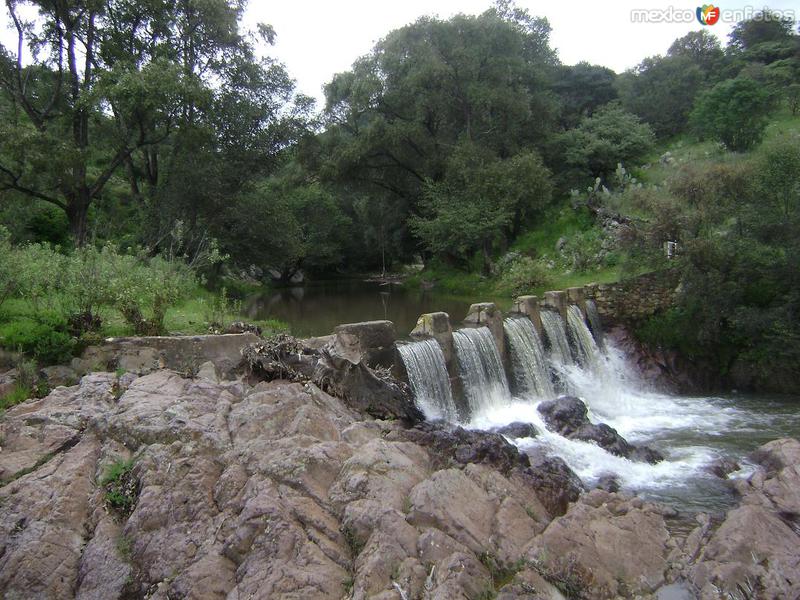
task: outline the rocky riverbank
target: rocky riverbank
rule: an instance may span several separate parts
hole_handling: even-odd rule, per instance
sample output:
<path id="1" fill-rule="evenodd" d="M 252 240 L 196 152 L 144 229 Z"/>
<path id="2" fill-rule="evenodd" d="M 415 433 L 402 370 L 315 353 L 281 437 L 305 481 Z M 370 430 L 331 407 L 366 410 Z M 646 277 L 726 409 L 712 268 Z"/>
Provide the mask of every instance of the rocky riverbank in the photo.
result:
<path id="1" fill-rule="evenodd" d="M 750 478 L 735 482 L 742 501 L 721 523 L 701 514 L 691 529 L 674 509 L 605 490 L 587 490 L 561 459 L 523 455 L 501 435 L 534 434 L 522 423 L 502 432 L 478 432 L 418 421 L 403 401 L 403 389 L 328 345 L 327 349 L 255 348 L 250 360 L 270 382 L 238 377 L 221 381 L 212 365 L 190 376 L 162 369 L 144 375 L 92 372 L 70 387 L 59 387 L 44 399 L 28 401 L 8 411 L 0 424 L 0 589 L 3 598 L 164 598 L 476 599 L 645 598 L 794 598 L 800 593 L 800 566 L 796 548 L 800 539 L 800 442 L 788 439 L 768 443 L 753 456 L 759 466 Z M 623 453 L 638 450 L 585 419 L 585 409 L 571 401 L 549 408 L 552 428 L 571 427 Z M 352 392 L 370 385 L 377 403 Z M 401 409 L 391 414 L 392 397 Z"/>

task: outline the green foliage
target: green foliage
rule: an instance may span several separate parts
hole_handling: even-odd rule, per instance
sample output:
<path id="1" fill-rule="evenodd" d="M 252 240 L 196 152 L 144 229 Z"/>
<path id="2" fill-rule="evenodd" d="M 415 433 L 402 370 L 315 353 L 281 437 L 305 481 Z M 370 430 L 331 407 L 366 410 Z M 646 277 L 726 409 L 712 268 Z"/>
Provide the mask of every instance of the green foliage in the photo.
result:
<path id="1" fill-rule="evenodd" d="M 241 312 L 241 301 L 230 298 L 226 287 L 222 287 L 218 294 L 213 295 L 207 305 L 206 311 L 204 315 L 209 327 L 213 329 L 221 329 Z"/>
<path id="2" fill-rule="evenodd" d="M 18 350 L 44 364 L 55 364 L 68 361 L 71 357 L 76 341 L 65 331 L 66 323 L 54 325 L 52 321 L 44 322 L 28 319 L 21 319 L 0 325 L 0 346 L 14 350 Z"/>
<path id="3" fill-rule="evenodd" d="M 138 497 L 139 483 L 133 471 L 136 463 L 134 459 L 127 460 L 117 460 L 109 466 L 98 484 L 105 490 L 104 498 L 107 507 L 123 518 L 129 516 L 133 511 Z"/>
<path id="4" fill-rule="evenodd" d="M 637 115 L 650 125 L 657 136 L 666 137 L 676 135 L 686 129 L 688 115 L 691 111 L 695 98 L 703 88 L 707 75 L 692 57 L 680 54 L 675 56 L 647 58 L 632 71 L 627 72 L 618 79 L 619 94 L 625 109 Z"/>
<path id="5" fill-rule="evenodd" d="M 548 177 L 549 173 L 535 153 L 521 154 L 503 161 L 492 160 L 472 144 L 462 144 L 449 159 L 447 177 L 441 182 L 427 181 L 424 191 L 425 211 L 421 217 L 412 218 L 410 226 L 431 253 L 448 255 L 463 265 L 477 251 L 482 251 L 484 259 L 484 270 L 488 271 L 490 254 L 493 244 L 504 236 L 512 234 L 514 223 L 522 224 L 548 205 L 551 195 L 551 187 Z"/>
<path id="6" fill-rule="evenodd" d="M 772 204 L 773 208 L 781 217 L 783 221 L 796 220 L 800 209 L 800 140 L 797 135 L 786 134 L 765 143 L 758 153 L 756 168 L 761 179 L 764 183 L 759 190 L 765 199 Z"/>
<path id="7" fill-rule="evenodd" d="M 553 90 L 560 98 L 560 121 L 563 127 L 567 129 L 577 126 L 582 118 L 590 116 L 600 107 L 616 99 L 618 94 L 614 86 L 616 75 L 611 69 L 597 65 L 592 65 L 586 62 L 581 62 L 573 66 L 562 65 L 558 69 L 558 73 L 553 84 Z"/>
<path id="8" fill-rule="evenodd" d="M 651 150 L 654 140 L 652 131 L 648 125 L 641 123 L 638 117 L 625 111 L 622 107 L 615 103 L 599 109 L 590 117 L 584 118 L 577 127 L 559 136 L 555 143 L 557 155 L 567 168 L 573 170 L 578 177 L 605 178 L 611 175 L 620 163 L 636 165 L 640 163 L 645 155 Z"/>
<path id="9" fill-rule="evenodd" d="M 519 256 L 503 269 L 498 281 L 498 291 L 511 296 L 517 296 L 532 292 L 532 290 L 547 286 L 551 279 L 551 275 L 546 268 L 538 261 L 526 256 Z"/>
<path id="10" fill-rule="evenodd" d="M 197 283 L 193 273 L 187 266 L 177 261 L 168 261 L 159 257 L 148 258 L 119 254 L 110 248 L 108 254 L 111 263 L 109 280 L 107 281 L 110 304 L 118 310 L 137 335 L 159 335 L 165 332 L 164 321 L 167 310 L 196 289 Z"/>
<path id="11" fill-rule="evenodd" d="M 721 82 L 699 97 L 691 116 L 694 129 L 701 137 L 718 140 L 732 151 L 747 151 L 761 141 L 768 121 L 768 115 L 772 107 L 772 100 L 768 92 L 756 82 L 747 78 L 737 78 Z"/>
<path id="12" fill-rule="evenodd" d="M 751 50 L 763 44 L 768 43 L 791 41 L 794 36 L 794 21 L 788 17 L 779 17 L 767 9 L 754 15 L 751 19 L 744 20 L 736 24 L 729 35 L 731 47 L 736 50 L 741 51 Z"/>
<path id="13" fill-rule="evenodd" d="M 0 412 L 19 404 L 35 396 L 34 391 L 29 387 L 19 384 L 17 384 L 11 391 L 0 397 Z"/>

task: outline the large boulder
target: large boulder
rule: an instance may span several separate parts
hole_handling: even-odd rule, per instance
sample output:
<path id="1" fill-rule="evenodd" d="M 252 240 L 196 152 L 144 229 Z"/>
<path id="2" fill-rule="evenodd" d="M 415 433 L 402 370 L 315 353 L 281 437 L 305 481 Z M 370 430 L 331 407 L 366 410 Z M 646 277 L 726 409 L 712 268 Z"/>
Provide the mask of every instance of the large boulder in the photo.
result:
<path id="1" fill-rule="evenodd" d="M 527 549 L 527 558 L 542 571 L 552 574 L 585 600 L 650 596 L 668 581 L 672 557 L 679 553 L 679 548 L 667 529 L 662 507 L 641 500 L 600 490 L 593 490 L 571 505 L 566 514 L 554 520 L 541 535 L 534 539 Z"/>
<path id="2" fill-rule="evenodd" d="M 606 424 L 594 424 L 589 420 L 587 407 L 579 398 L 568 396 L 563 396 L 554 400 L 543 402 L 538 406 L 538 410 L 544 419 L 548 429 L 568 438 L 594 443 L 614 455 L 636 461 L 640 461 L 655 464 L 664 458 L 657 450 L 644 446 L 636 446 L 629 443 L 614 429 Z"/>

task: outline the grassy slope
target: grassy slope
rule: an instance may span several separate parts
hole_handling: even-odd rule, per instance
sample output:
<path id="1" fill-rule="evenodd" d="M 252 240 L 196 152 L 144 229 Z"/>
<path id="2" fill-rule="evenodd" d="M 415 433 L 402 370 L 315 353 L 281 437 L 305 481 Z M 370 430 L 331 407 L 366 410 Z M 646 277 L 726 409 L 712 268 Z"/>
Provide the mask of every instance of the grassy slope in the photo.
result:
<path id="1" fill-rule="evenodd" d="M 660 144 L 647 159 L 647 166 L 632 170 L 638 180 L 646 184 L 661 186 L 683 165 L 706 161 L 723 160 L 735 157 L 715 142 L 694 140 L 688 136 L 682 136 Z M 577 213 L 571 208 L 569 200 L 565 199 L 545 214 L 538 225 L 519 235 L 509 250 L 531 256 L 546 259 L 554 257 L 556 244 L 560 238 L 582 233 L 594 227 L 590 216 Z M 437 290 L 457 296 L 473 298 L 480 296 L 506 304 L 510 302 L 508 295 L 498 291 L 496 279 L 484 277 L 476 272 L 467 273 L 450 268 L 438 267 L 428 267 L 423 272 L 413 274 L 407 281 L 408 287 L 417 287 L 424 281 L 434 281 Z M 605 267 L 597 270 L 585 272 L 567 272 L 554 270 L 547 285 L 532 289 L 529 293 L 540 294 L 549 289 L 562 289 L 594 282 L 601 283 L 614 282 L 622 276 L 619 267 Z M 783 110 L 774 116 L 765 132 L 765 142 L 780 135 L 790 134 L 800 135 L 800 115 L 794 116 Z M 617 206 L 618 210 L 635 218 L 648 216 L 638 213 L 635 207 Z M 668 163 L 661 163 L 660 156 L 669 151 L 673 160 Z"/>

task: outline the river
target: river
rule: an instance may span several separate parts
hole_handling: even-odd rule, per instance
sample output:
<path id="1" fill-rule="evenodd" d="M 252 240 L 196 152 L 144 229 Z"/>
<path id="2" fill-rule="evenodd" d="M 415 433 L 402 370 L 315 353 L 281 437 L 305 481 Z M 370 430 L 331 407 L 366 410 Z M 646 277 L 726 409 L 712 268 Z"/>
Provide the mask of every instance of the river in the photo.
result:
<path id="1" fill-rule="evenodd" d="M 800 437 L 800 398 L 782 396 L 729 394 L 701 397 L 666 394 L 653 390 L 630 369 L 621 352 L 608 343 L 604 349 L 591 348 L 593 367 L 556 357 L 554 344 L 548 343 L 550 362 L 561 382 L 559 389 L 577 395 L 587 404 L 591 420 L 609 424 L 631 443 L 650 445 L 662 452 L 667 459 L 655 465 L 617 458 L 593 444 L 567 439 L 547 431 L 535 407 L 546 398 L 515 392 L 499 398 L 497 389 L 485 395 L 486 401 L 460 424 L 475 428 L 488 428 L 516 421 L 533 422 L 541 432 L 537 438 L 512 440 L 523 452 L 541 445 L 563 458 L 588 486 L 593 485 L 602 474 L 615 473 L 623 490 L 689 510 L 723 510 L 736 502 L 728 483 L 708 473 L 708 466 L 722 456 L 734 457 L 743 468 L 731 477 L 746 477 L 752 470 L 746 456 L 767 441 L 785 436 Z M 288 322 L 294 335 L 301 337 L 326 335 L 341 323 L 386 319 L 395 322 L 399 339 L 406 338 L 421 314 L 434 311 L 450 313 L 454 327 L 466 315 L 470 304 L 486 298 L 465 299 L 430 291 L 408 290 L 400 286 L 349 280 L 344 280 L 269 291 L 246 298 L 243 309 L 250 318 L 275 318 Z M 474 390 L 473 404 L 480 403 L 481 390 Z M 437 389 L 446 389 L 449 383 L 443 380 Z M 433 406 L 422 397 L 417 401 Z"/>

